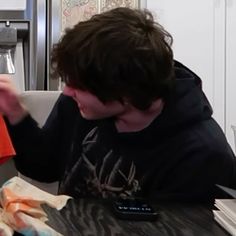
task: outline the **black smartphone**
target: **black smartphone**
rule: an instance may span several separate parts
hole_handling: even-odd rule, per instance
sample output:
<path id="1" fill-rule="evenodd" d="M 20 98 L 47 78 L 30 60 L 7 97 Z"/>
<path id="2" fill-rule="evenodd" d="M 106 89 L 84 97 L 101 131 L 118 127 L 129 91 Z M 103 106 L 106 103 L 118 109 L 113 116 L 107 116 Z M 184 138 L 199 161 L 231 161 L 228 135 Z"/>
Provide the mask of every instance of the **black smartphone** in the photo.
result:
<path id="1" fill-rule="evenodd" d="M 113 207 L 113 211 L 116 217 L 120 219 L 129 220 L 152 221 L 157 220 L 158 214 L 151 205 L 144 200 L 142 199 L 120 199 L 114 201 L 112 207 Z"/>

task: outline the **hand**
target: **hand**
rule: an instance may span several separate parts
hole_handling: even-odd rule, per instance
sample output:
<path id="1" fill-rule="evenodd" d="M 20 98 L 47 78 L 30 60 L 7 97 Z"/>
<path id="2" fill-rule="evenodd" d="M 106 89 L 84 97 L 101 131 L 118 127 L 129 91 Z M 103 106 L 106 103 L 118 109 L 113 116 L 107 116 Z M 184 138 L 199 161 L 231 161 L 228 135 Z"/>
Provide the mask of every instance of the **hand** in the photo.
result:
<path id="1" fill-rule="evenodd" d="M 11 124 L 16 124 L 22 120 L 27 114 L 28 113 L 23 104 L 21 103 L 19 93 L 15 87 L 12 81 L 12 78 L 8 75 L 0 75 L 0 113 L 6 116 Z"/>

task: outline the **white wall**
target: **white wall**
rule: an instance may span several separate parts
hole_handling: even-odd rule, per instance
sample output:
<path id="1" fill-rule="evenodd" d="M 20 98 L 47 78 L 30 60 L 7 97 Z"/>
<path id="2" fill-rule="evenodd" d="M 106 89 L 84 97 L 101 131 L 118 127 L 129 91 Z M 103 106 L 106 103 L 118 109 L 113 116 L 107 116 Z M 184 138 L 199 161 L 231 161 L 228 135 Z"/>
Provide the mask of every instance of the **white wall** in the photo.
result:
<path id="1" fill-rule="evenodd" d="M 179 60 L 200 76 L 203 82 L 203 89 L 214 109 L 214 116 L 223 129 L 225 129 L 224 125 L 225 121 L 224 112 L 224 88 L 225 84 L 224 75 L 224 51 L 225 47 L 224 36 L 224 9 L 212 0 L 180 0 L 176 1 L 170 0 L 147 0 L 147 8 L 153 12 L 156 16 L 156 18 L 172 35 L 174 39 L 173 48 L 175 59 Z"/>
<path id="2" fill-rule="evenodd" d="M 227 18 L 226 31 L 226 79 L 227 77 L 226 84 L 226 107 L 225 111 L 226 121 L 226 134 L 230 142 L 234 148 L 234 138 L 232 130 L 231 125 L 235 125 L 236 127 L 236 1 L 234 0 L 230 0 L 226 1 Z"/>
<path id="3" fill-rule="evenodd" d="M 235 93 L 236 87 L 236 1 L 232 0 L 180 0 L 176 1 L 172 0 L 147 0 L 141 2 L 141 7 L 150 9 L 155 14 L 156 18 L 172 35 L 174 39 L 173 47 L 175 58 L 181 61 L 201 77 L 203 84 L 203 89 L 212 105 L 214 113 L 213 115 L 226 134 L 227 138 L 234 150 L 234 141 L 233 132 L 231 128 L 232 124 L 236 125 L 236 107 L 235 105 L 236 97 Z"/>

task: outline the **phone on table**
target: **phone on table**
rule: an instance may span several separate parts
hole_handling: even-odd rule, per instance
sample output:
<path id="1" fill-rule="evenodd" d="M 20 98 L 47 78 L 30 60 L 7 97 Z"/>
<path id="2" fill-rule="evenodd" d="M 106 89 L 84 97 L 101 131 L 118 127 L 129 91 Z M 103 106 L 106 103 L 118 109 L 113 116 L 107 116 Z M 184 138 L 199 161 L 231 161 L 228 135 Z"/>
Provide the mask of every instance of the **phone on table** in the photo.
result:
<path id="1" fill-rule="evenodd" d="M 119 199 L 114 201 L 112 207 L 113 207 L 113 211 L 116 217 L 120 219 L 128 220 L 153 221 L 157 219 L 158 215 L 158 214 L 155 210 L 149 203 L 142 199 Z"/>

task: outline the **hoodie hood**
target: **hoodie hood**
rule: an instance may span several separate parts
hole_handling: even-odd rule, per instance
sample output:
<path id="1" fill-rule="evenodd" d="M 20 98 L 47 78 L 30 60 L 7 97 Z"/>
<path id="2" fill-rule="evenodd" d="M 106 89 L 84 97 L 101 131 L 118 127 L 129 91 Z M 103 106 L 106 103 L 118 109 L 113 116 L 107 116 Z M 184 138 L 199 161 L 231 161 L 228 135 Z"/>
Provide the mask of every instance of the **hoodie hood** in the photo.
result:
<path id="1" fill-rule="evenodd" d="M 202 83 L 200 78 L 196 74 L 179 62 L 175 61 L 174 69 L 175 75 L 175 87 L 172 94 L 170 98 L 166 103 L 163 110 L 162 114 L 157 118 L 155 123 L 161 129 L 165 130 L 168 128 L 181 127 L 186 126 L 190 124 L 211 118 L 212 114 L 212 108 L 202 89 Z"/>
<path id="2" fill-rule="evenodd" d="M 205 120 L 211 119 L 212 114 L 212 110 L 211 106 L 202 90 L 202 86 L 201 80 L 196 74 L 186 67 L 179 62 L 175 61 L 174 69 L 175 77 L 175 84 L 171 95 L 169 99 L 165 102 L 164 107 L 161 113 L 149 126 L 142 130 L 137 132 L 120 134 L 118 135 L 123 138 L 118 142 L 129 142 L 131 136 L 133 143 L 140 143 L 150 145 L 154 142 L 158 142 L 158 140 L 163 140 L 164 136 L 166 138 L 178 133 L 186 128 Z"/>

